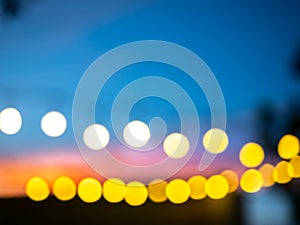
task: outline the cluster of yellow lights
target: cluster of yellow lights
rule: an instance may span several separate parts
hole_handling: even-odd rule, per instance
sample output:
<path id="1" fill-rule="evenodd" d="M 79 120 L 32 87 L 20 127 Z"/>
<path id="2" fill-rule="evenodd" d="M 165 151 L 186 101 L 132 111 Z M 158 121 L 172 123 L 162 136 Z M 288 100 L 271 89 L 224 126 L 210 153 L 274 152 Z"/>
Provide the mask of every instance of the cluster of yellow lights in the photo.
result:
<path id="1" fill-rule="evenodd" d="M 180 204 L 185 202 L 190 198 L 196 200 L 204 199 L 207 196 L 212 199 L 221 199 L 230 193 L 235 192 L 240 187 L 241 190 L 248 193 L 254 193 L 259 191 L 263 187 L 272 187 L 275 183 L 284 184 L 289 182 L 294 178 L 300 178 L 300 167 L 299 142 L 298 138 L 292 135 L 284 135 L 278 143 L 278 154 L 283 160 L 274 165 L 267 163 L 262 164 L 264 160 L 264 150 L 259 144 L 252 142 L 246 144 L 241 148 L 239 156 L 241 164 L 247 168 L 240 177 L 233 170 L 224 170 L 219 174 L 210 176 L 209 178 L 199 175 L 195 175 L 186 181 L 182 179 L 175 179 L 168 182 L 161 179 L 156 179 L 146 185 L 138 181 L 133 181 L 126 184 L 119 178 L 115 178 L 107 179 L 102 185 L 96 178 L 85 178 L 76 185 L 74 181 L 68 177 L 60 177 L 55 180 L 52 186 L 52 194 L 58 199 L 62 201 L 68 201 L 73 199 L 77 194 L 80 199 L 87 203 L 92 203 L 96 202 L 103 196 L 105 200 L 111 203 L 117 203 L 123 201 L 132 206 L 138 206 L 144 204 L 148 198 L 153 202 L 157 203 L 161 203 L 168 200 L 175 204 Z M 28 197 L 35 201 L 42 201 L 48 198 L 51 191 L 47 182 L 42 177 L 33 177 L 27 182 L 26 189 L 26 193 Z M 206 147 L 216 154 L 224 151 L 228 144 L 228 139 L 224 132 L 216 131 L 217 135 L 222 138 L 221 145 L 212 147 L 204 140 Z M 206 134 L 210 137 L 211 133 Z"/>

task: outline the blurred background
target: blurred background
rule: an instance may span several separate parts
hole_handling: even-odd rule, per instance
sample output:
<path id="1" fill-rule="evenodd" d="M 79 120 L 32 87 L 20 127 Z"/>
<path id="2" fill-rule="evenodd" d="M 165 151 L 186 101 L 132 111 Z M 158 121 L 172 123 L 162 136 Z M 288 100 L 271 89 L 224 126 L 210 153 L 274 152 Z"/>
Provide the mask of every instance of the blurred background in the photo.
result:
<path id="1" fill-rule="evenodd" d="M 77 198 L 67 203 L 62 203 L 52 197 L 41 203 L 35 203 L 24 197 L 24 185 L 31 176 L 45 176 L 51 184 L 57 176 L 66 175 L 77 181 L 88 175 L 104 180 L 86 164 L 78 150 L 72 130 L 72 104 L 77 85 L 88 66 L 103 53 L 122 44 L 140 40 L 163 40 L 177 43 L 191 50 L 203 59 L 213 72 L 222 88 L 227 108 L 227 131 L 230 143 L 226 152 L 218 157 L 208 170 L 200 173 L 197 168 L 201 153 L 195 155 L 186 167 L 174 176 L 185 178 L 198 173 L 208 176 L 226 169 L 235 169 L 239 174 L 245 169 L 239 164 L 238 156 L 241 145 L 254 140 L 262 145 L 266 153 L 265 161 L 275 163 L 280 160 L 277 155 L 277 145 L 280 138 L 287 133 L 300 137 L 300 0 L 278 1 L 237 1 L 123 0 L 106 1 L 98 0 L 63 0 L 59 1 L 41 0 L 0 0 L 0 111 L 9 107 L 17 108 L 21 113 L 23 121 L 21 130 L 15 135 L 0 134 L 0 224 L 18 224 L 22 223 L 37 224 L 54 224 L 88 222 L 93 224 L 102 222 L 132 224 L 138 223 L 209 224 L 253 224 L 292 225 L 300 224 L 300 183 L 296 180 L 284 185 L 277 185 L 254 194 L 246 194 L 238 191 L 217 202 L 209 199 L 198 201 L 190 200 L 181 206 L 169 203 L 157 204 L 147 201 L 145 205 L 134 208 L 123 203 L 110 205 L 102 198 L 99 203 L 87 205 Z M 110 81 L 104 89 L 105 99 L 97 104 L 97 121 L 111 129 L 109 113 L 113 98 L 123 86 L 142 74 L 172 74 L 172 79 L 183 87 L 197 104 L 202 134 L 210 127 L 210 110 L 203 93 L 182 73 L 163 66 L 147 64 L 124 70 Z M 178 129 L 178 116 L 172 107 L 165 102 L 153 98 L 142 102 L 133 110 L 132 117 L 147 120 L 157 114 L 167 118 L 168 130 Z M 59 138 L 50 138 L 41 131 L 40 122 L 44 114 L 53 110 L 61 112 L 67 119 L 67 131 Z"/>

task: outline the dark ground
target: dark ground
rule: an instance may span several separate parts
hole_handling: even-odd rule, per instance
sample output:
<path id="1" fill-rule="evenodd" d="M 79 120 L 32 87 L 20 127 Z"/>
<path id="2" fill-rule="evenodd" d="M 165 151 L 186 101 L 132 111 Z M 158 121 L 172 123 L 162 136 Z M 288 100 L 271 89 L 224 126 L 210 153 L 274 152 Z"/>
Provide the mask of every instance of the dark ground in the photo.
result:
<path id="1" fill-rule="evenodd" d="M 34 202 L 27 198 L 13 199 L 0 199 L 0 224 L 33 224 L 45 225 L 49 224 L 53 225 L 62 224 L 66 225 L 73 224 L 123 224 L 121 225 L 130 224 L 170 224 L 174 225 L 179 224 L 184 225 L 195 224 L 199 225 L 203 224 L 208 225 L 236 224 L 234 225 L 242 224 L 241 219 L 241 209 L 240 198 L 235 195 L 229 195 L 224 199 L 216 201 L 207 198 L 203 200 L 197 201 L 189 200 L 186 204 L 176 205 L 169 202 L 156 204 L 148 200 L 144 205 L 137 207 L 132 207 L 123 202 L 115 204 L 108 203 L 102 198 L 97 203 L 89 204 L 82 202 L 78 197 L 69 202 L 61 202 L 52 197 L 42 202 Z"/>

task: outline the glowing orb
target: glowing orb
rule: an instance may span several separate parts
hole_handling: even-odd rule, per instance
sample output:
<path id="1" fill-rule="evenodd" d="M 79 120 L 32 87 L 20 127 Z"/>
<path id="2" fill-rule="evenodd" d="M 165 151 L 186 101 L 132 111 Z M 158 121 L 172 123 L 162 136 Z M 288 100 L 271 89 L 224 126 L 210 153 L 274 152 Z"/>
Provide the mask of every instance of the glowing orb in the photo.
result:
<path id="1" fill-rule="evenodd" d="M 163 148 L 165 152 L 170 158 L 177 159 L 182 158 L 188 153 L 190 146 L 189 142 L 187 138 L 187 137 L 182 134 L 178 133 L 173 133 L 166 137 L 165 141 L 164 139 Z"/>
<path id="2" fill-rule="evenodd" d="M 198 200 L 202 199 L 206 197 L 206 194 L 204 188 L 206 182 L 206 178 L 202 176 L 197 176 L 199 175 L 191 177 L 188 181 L 188 183 L 190 186 L 191 191 L 190 196 L 193 199 Z"/>
<path id="3" fill-rule="evenodd" d="M 297 156 L 290 160 L 290 162 L 289 162 L 287 167 L 288 175 L 291 177 L 296 178 L 300 178 L 300 156 Z"/>
<path id="4" fill-rule="evenodd" d="M 280 140 L 278 146 L 278 153 L 281 158 L 286 159 L 290 159 L 298 155 L 299 151 L 299 139 L 295 136 L 288 134 L 286 135 L 284 135 Z"/>
<path id="5" fill-rule="evenodd" d="M 264 153 L 263 149 L 259 144 L 251 142 L 244 145 L 240 151 L 239 156 L 240 161 L 244 166 L 249 167 L 256 167 L 260 165 L 263 162 L 264 158 Z"/>
<path id="6" fill-rule="evenodd" d="M 148 187 L 148 191 L 149 197 L 152 201 L 156 203 L 160 203 L 165 201 L 167 200 L 166 191 L 167 182 L 163 180 L 159 179 L 156 179 L 149 183 Z"/>
<path id="7" fill-rule="evenodd" d="M 43 179 L 39 177 L 33 177 L 27 182 L 26 189 L 26 193 L 28 197 L 34 201 L 42 201 L 46 199 L 49 195 L 50 192 L 49 187 L 46 181 Z"/>
<path id="8" fill-rule="evenodd" d="M 103 185 L 103 196 L 108 202 L 112 203 L 116 203 L 120 202 L 124 199 L 125 195 L 126 188 L 125 187 L 125 183 L 121 180 L 117 178 L 111 178 L 107 180 L 106 180 Z"/>
<path id="9" fill-rule="evenodd" d="M 261 173 L 263 177 L 264 182 L 263 183 L 263 187 L 269 187 L 273 186 L 275 182 L 274 183 L 273 174 L 274 166 L 270 164 L 267 163 L 263 165 L 259 168 L 259 170 Z"/>
<path id="10" fill-rule="evenodd" d="M 224 176 L 220 175 L 215 175 L 213 176 L 212 176 L 206 181 L 205 186 L 205 191 L 208 196 L 213 199 L 221 199 L 225 197 L 228 194 L 229 190 L 229 185 L 227 180 Z"/>
<path id="11" fill-rule="evenodd" d="M 148 191 L 144 184 L 140 182 L 137 181 L 133 181 L 133 182 L 128 183 L 125 190 L 125 200 L 129 205 L 134 206 L 138 206 L 144 204 L 147 199 L 148 195 Z"/>
<path id="12" fill-rule="evenodd" d="M 123 137 L 125 141 L 129 146 L 139 148 L 137 147 L 141 147 L 147 144 L 151 137 L 149 127 L 144 122 L 135 120 L 131 122 L 126 125 L 123 131 Z"/>
<path id="13" fill-rule="evenodd" d="M 224 171 L 220 174 L 220 175 L 224 176 L 227 180 L 229 185 L 229 193 L 232 193 L 233 192 L 238 188 L 239 184 L 239 180 L 238 176 L 234 171 L 230 170 L 226 170 Z"/>
<path id="14" fill-rule="evenodd" d="M 74 198 L 76 194 L 76 185 L 73 180 L 68 177 L 60 177 L 56 179 L 53 185 L 53 193 L 57 199 L 61 200 L 62 201 L 66 201 L 70 200 Z"/>
<path id="15" fill-rule="evenodd" d="M 8 135 L 12 135 L 18 133 L 21 128 L 22 124 L 22 118 L 20 113 L 17 109 L 13 108 L 5 108 L 0 114 L 0 119 L 1 131 L 6 134 Z"/>
<path id="16" fill-rule="evenodd" d="M 250 170 L 245 171 L 241 177 L 240 182 L 240 186 L 242 190 L 248 193 L 254 193 L 259 191 L 262 187 L 264 182 L 262 174 L 257 170 L 253 169 L 248 169 Z"/>
<path id="17" fill-rule="evenodd" d="M 175 179 L 168 183 L 168 184 L 166 188 L 166 195 L 171 202 L 176 204 L 180 204 L 186 202 L 189 198 L 191 191 L 189 184 L 185 181 L 181 179 Z"/>
<path id="18" fill-rule="evenodd" d="M 65 131 L 67 127 L 67 122 L 65 116 L 59 112 L 53 111 L 52 112 L 48 112 L 48 113 L 44 115 L 41 121 L 41 128 L 42 130 L 47 136 L 52 137 L 58 137 L 62 135 Z"/>
<path id="19" fill-rule="evenodd" d="M 102 187 L 98 180 L 97 180 L 93 178 L 86 178 L 82 180 L 81 180 L 79 184 L 78 183 L 78 188 L 77 192 L 79 197 L 85 202 L 88 203 L 92 203 L 97 201 L 101 198 L 102 192 Z"/>
<path id="20" fill-rule="evenodd" d="M 284 184 L 290 182 L 292 178 L 289 176 L 288 171 L 288 162 L 284 161 L 280 161 L 275 167 L 273 173 L 273 178 L 276 183 Z"/>
<path id="21" fill-rule="evenodd" d="M 224 152 L 227 147 L 229 142 L 228 137 L 225 131 L 224 131 L 220 129 L 215 128 L 208 130 L 203 137 L 203 138 L 202 142 L 205 149 L 209 152 L 213 154 L 218 154 Z"/>
<path id="22" fill-rule="evenodd" d="M 106 147 L 108 144 L 110 140 L 110 135 L 108 131 L 103 125 L 99 124 L 92 124 L 85 129 L 83 136 L 83 140 L 86 146 L 92 150 L 100 150 Z"/>

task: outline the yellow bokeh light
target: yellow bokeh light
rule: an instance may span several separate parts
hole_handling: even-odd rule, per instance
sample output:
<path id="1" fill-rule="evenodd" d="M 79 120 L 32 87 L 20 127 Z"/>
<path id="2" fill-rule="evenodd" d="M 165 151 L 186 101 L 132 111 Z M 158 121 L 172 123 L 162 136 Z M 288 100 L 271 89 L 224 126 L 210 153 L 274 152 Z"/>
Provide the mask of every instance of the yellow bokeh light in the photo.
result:
<path id="1" fill-rule="evenodd" d="M 82 180 L 81 180 L 79 184 L 78 185 L 78 191 L 77 189 L 78 195 L 84 202 L 88 203 L 92 203 L 97 201 L 101 198 L 102 192 L 102 187 L 99 181 L 93 178 L 86 178 Z"/>
<path id="2" fill-rule="evenodd" d="M 300 178 L 300 156 L 297 156 L 290 160 L 290 162 L 289 162 L 287 167 L 288 175 L 291 177 L 296 178 Z"/>
<path id="3" fill-rule="evenodd" d="M 33 177 L 27 182 L 26 189 L 26 193 L 29 198 L 35 201 L 42 201 L 46 199 L 49 195 L 50 192 L 49 187 L 46 181 L 43 179 L 39 177 Z"/>
<path id="4" fill-rule="evenodd" d="M 270 164 L 267 163 L 263 165 L 259 168 L 259 170 L 261 173 L 263 177 L 263 187 L 269 187 L 273 186 L 275 182 L 274 183 L 273 174 L 274 166 Z"/>
<path id="5" fill-rule="evenodd" d="M 116 203 L 120 202 L 124 199 L 125 195 L 125 184 L 121 179 L 115 178 L 109 178 L 111 179 L 106 180 L 103 185 L 103 196 L 108 202 L 112 203 Z"/>
<path id="6" fill-rule="evenodd" d="M 76 185 L 73 180 L 68 177 L 60 177 L 56 179 L 53 185 L 53 193 L 56 197 L 58 199 L 62 201 L 66 201 L 70 200 L 74 198 L 76 194 Z"/>
<path id="7" fill-rule="evenodd" d="M 264 153 L 263 149 L 259 144 L 251 142 L 244 145 L 241 149 L 239 155 L 240 162 L 246 167 L 256 167 L 258 166 L 263 162 L 264 158 Z"/>
<path id="8" fill-rule="evenodd" d="M 163 148 L 165 152 L 170 158 L 177 159 L 182 158 L 188 153 L 190 146 L 189 141 L 185 135 L 178 133 L 173 133 L 166 137 L 165 141 L 164 139 Z"/>
<path id="9" fill-rule="evenodd" d="M 208 196 L 213 199 L 221 199 L 225 197 L 228 194 L 229 190 L 229 184 L 227 180 L 224 176 L 220 175 L 213 175 L 206 181 L 205 186 L 205 191 Z"/>
<path id="10" fill-rule="evenodd" d="M 208 130 L 203 137 L 202 142 L 205 149 L 209 152 L 213 154 L 218 154 L 224 152 L 227 147 L 229 142 L 228 137 L 225 131 L 224 131 L 220 129 L 214 128 L 209 130 Z"/>
<path id="11" fill-rule="evenodd" d="M 245 171 L 241 177 L 240 182 L 240 186 L 242 190 L 248 193 L 253 193 L 257 192 L 262 188 L 264 180 L 263 179 L 263 175 L 258 170 L 252 169 L 248 169 L 250 170 Z"/>
<path id="12" fill-rule="evenodd" d="M 288 162 L 284 161 L 280 161 L 275 167 L 273 173 L 273 178 L 276 183 L 284 184 L 289 182 L 291 181 L 291 177 L 289 175 L 287 170 L 288 164 Z"/>
<path id="13" fill-rule="evenodd" d="M 148 191 L 149 197 L 152 201 L 156 203 L 160 203 L 165 201 L 167 200 L 166 191 L 167 182 L 163 180 L 159 179 L 156 179 L 149 183 L 148 187 Z"/>
<path id="14" fill-rule="evenodd" d="M 220 174 L 220 175 L 224 176 L 227 180 L 229 185 L 229 193 L 232 193 L 233 192 L 238 188 L 239 184 L 239 180 L 238 176 L 234 171 L 230 170 L 226 170 L 224 171 Z"/>
<path id="15" fill-rule="evenodd" d="M 204 188 L 206 182 L 206 178 L 202 176 L 197 175 L 192 177 L 188 180 L 188 183 L 190 186 L 191 191 L 190 196 L 193 199 L 198 200 L 202 199 L 206 197 L 206 194 Z"/>
<path id="16" fill-rule="evenodd" d="M 183 203 L 187 201 L 190 195 L 191 191 L 189 184 L 185 181 L 181 179 L 175 179 L 168 183 L 168 184 L 166 188 L 166 194 L 168 198 L 172 203 L 179 204 Z"/>
<path id="17" fill-rule="evenodd" d="M 295 136 L 288 134 L 286 135 L 284 135 L 280 140 L 278 146 L 278 153 L 281 158 L 286 159 L 290 159 L 298 155 L 299 151 L 299 139 Z"/>
<path id="18" fill-rule="evenodd" d="M 133 182 L 128 183 L 125 190 L 125 200 L 129 205 L 134 206 L 138 206 L 144 204 L 147 199 L 148 195 L 148 191 L 144 184 L 138 181 L 131 181 Z"/>

